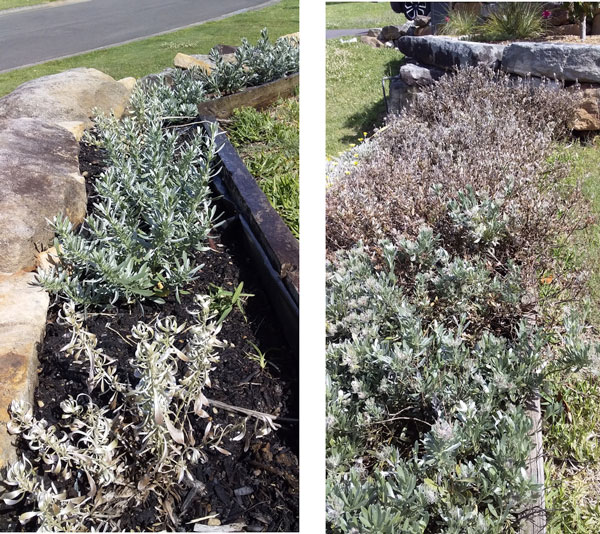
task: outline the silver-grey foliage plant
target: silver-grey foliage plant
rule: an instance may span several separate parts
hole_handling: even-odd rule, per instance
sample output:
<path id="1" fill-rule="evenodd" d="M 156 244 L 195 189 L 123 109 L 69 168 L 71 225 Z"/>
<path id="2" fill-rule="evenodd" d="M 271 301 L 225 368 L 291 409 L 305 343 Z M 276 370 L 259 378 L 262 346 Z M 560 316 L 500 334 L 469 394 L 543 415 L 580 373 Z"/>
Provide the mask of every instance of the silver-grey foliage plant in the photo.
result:
<path id="1" fill-rule="evenodd" d="M 218 95 L 234 93 L 245 87 L 256 86 L 276 80 L 290 74 L 298 72 L 299 68 L 299 48 L 296 40 L 289 38 L 278 38 L 274 44 L 269 40 L 267 28 L 261 31 L 261 37 L 253 47 L 246 39 L 242 40 L 241 46 L 236 49 L 233 61 L 224 60 L 216 48 L 211 50 L 209 57 L 216 66 L 210 71 L 198 70 L 193 75 L 203 82 L 208 92 Z"/>
<path id="2" fill-rule="evenodd" d="M 506 311 L 515 308 L 522 294 L 519 269 L 509 264 L 504 273 L 490 271 L 485 256 L 467 260 L 450 254 L 430 228 L 421 228 L 416 241 L 403 239 L 397 247 L 386 241 L 380 244 L 382 259 L 378 267 L 362 245 L 338 254 L 327 270 L 327 516 L 330 533 L 392 533 L 499 534 L 515 530 L 537 490 L 525 470 L 531 447 L 531 422 L 524 408 L 549 372 L 586 364 L 591 350 L 581 323 L 571 314 L 565 314 L 563 326 L 553 329 L 538 328 L 520 317 L 511 318 Z"/>
<path id="3" fill-rule="evenodd" d="M 197 309 L 190 312 L 195 316 L 190 325 L 179 324 L 173 316 L 158 318 L 151 324 L 140 322 L 130 331 L 137 348 L 130 363 L 138 380 L 133 385 L 119 373 L 118 362 L 99 347 L 97 338 L 83 327 L 84 316 L 71 300 L 64 304 L 58 320 L 71 328 L 72 338 L 63 349 L 68 357 L 87 372 L 89 393 L 99 389 L 107 402 L 102 406 L 86 394 L 68 398 L 61 403 L 62 415 L 59 423 L 51 425 L 44 419 L 36 419 L 30 406 L 20 402 L 11 403 L 9 431 L 22 437 L 32 452 L 10 466 L 3 483 L 13 488 L 2 496 L 6 504 L 13 505 L 22 502 L 33 509 L 20 515 L 20 520 L 24 525 L 35 519 L 39 531 L 121 531 L 120 518 L 127 509 L 143 505 L 152 493 L 158 498 L 160 515 L 170 529 L 177 529 L 180 521 L 175 512 L 180 486 L 201 494 L 205 487 L 193 474 L 194 466 L 207 460 L 206 450 L 210 448 L 227 455 L 229 442 L 266 434 L 277 427 L 269 415 L 247 412 L 225 424 L 213 423 L 207 411 L 211 402 L 205 394 L 211 385 L 210 373 L 219 360 L 217 352 L 223 345 L 218 336 L 220 328 L 207 296 L 196 296 Z M 199 419 L 205 422 L 202 434 L 193 429 Z M 187 343 L 183 346 L 178 343 L 184 330 L 187 334 Z M 63 488 L 72 488 L 69 494 Z"/>
<path id="4" fill-rule="evenodd" d="M 79 303 L 105 305 L 121 299 L 128 301 L 150 297 L 159 299 L 164 290 L 178 291 L 193 278 L 200 267 L 192 261 L 195 253 L 206 249 L 207 236 L 216 223 L 216 208 L 212 205 L 209 184 L 214 171 L 217 142 L 216 126 L 211 126 L 206 134 L 199 126 L 191 140 L 182 142 L 176 130 L 163 127 L 165 117 L 174 111 L 155 88 L 148 92 L 137 86 L 131 99 L 132 113 L 120 121 L 111 116 L 97 116 L 95 137 L 91 139 L 106 151 L 108 166 L 95 183 L 94 209 L 77 231 L 66 217 L 57 217 L 54 223 L 57 236 L 55 243 L 61 263 L 52 270 L 39 272 L 39 281 L 48 291 L 59 292 Z"/>

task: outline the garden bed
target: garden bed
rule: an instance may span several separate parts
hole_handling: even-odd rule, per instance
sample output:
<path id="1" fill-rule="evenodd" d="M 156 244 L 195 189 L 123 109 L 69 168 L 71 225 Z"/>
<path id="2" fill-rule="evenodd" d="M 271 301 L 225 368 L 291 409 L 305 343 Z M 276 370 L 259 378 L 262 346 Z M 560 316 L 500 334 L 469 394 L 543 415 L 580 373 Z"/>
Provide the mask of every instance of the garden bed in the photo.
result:
<path id="1" fill-rule="evenodd" d="M 136 381 L 128 362 L 136 349 L 130 338 L 131 328 L 140 320 L 148 322 L 159 316 L 173 315 L 181 322 L 189 321 L 195 294 L 211 294 L 217 286 L 233 292 L 243 281 L 244 292 L 253 295 L 242 308 L 235 307 L 224 322 L 220 338 L 231 345 L 220 352 L 220 363 L 211 374 L 211 396 L 217 401 L 282 417 L 283 428 L 257 440 L 227 441 L 229 456 L 214 450 L 208 451 L 208 460 L 194 468 L 195 478 L 206 486 L 206 493 L 190 499 L 190 488 L 182 485 L 176 516 L 180 521 L 179 530 L 193 530 L 194 524 L 187 521 L 203 517 L 217 518 L 222 524 L 243 523 L 251 531 L 292 531 L 298 529 L 298 412 L 297 351 L 291 349 L 283 333 L 288 328 L 297 331 L 297 324 L 281 325 L 282 316 L 273 312 L 256 267 L 240 236 L 243 232 L 238 210 L 224 199 L 218 205 L 228 221 L 212 234 L 209 250 L 198 254 L 194 260 L 205 266 L 179 303 L 173 293 L 165 298 L 165 304 L 122 305 L 103 313 L 89 313 L 84 326 L 96 335 L 103 350 L 118 359 L 120 372 L 127 374 L 126 380 Z M 35 395 L 35 417 L 45 419 L 51 425 L 60 422 L 61 410 L 59 406 L 67 393 L 73 397 L 88 392 L 87 373 L 61 351 L 72 335 L 69 328 L 57 322 L 57 307 L 49 313 L 46 337 L 41 355 L 40 383 Z M 123 518 L 120 526 L 124 529 L 164 530 L 166 518 L 156 514 L 156 501 L 150 498 L 144 505 Z M 104 170 L 101 151 L 82 143 L 79 163 L 91 192 L 96 176 Z M 31 527 L 31 523 L 21 526 L 17 517 L 28 509 L 3 508 L 0 527 L 7 531 Z M 213 408 L 210 421 L 214 425 L 229 422 L 235 415 L 229 411 Z M 197 419 L 194 429 L 200 436 L 206 430 L 206 419 Z M 90 394 L 96 403 L 104 400 L 98 390 Z M 21 440 L 19 454 L 28 454 L 26 444 Z M 261 365 L 257 360 L 261 352 L 266 356 Z M 147 466 L 138 464 L 136 468 L 143 473 Z M 186 344 L 186 336 L 182 334 L 179 343 Z M 129 459 L 136 466 L 135 455 Z"/>
<path id="2" fill-rule="evenodd" d="M 578 102 L 569 93 L 548 87 L 531 88 L 513 84 L 509 76 L 480 67 L 458 70 L 455 77 L 443 77 L 369 141 L 328 165 L 327 237 L 329 257 L 327 315 L 328 428 L 328 532 L 388 532 L 400 527 L 403 532 L 543 532 L 546 520 L 542 488 L 543 474 L 539 396 L 545 401 L 557 373 L 588 365 L 595 341 L 593 332 L 579 315 L 584 275 L 564 250 L 564 235 L 589 224 L 586 204 L 555 151 L 557 142 L 565 142 L 569 118 Z M 547 124 L 547 113 L 560 117 L 560 122 Z"/>

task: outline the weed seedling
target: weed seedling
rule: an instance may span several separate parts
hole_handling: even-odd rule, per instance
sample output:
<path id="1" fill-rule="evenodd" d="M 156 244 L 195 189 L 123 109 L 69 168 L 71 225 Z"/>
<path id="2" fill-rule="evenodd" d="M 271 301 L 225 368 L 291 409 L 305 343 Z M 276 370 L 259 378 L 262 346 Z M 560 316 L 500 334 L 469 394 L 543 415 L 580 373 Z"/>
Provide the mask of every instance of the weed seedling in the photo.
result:
<path id="1" fill-rule="evenodd" d="M 263 352 L 257 345 L 252 342 L 248 341 L 247 343 L 251 345 L 255 352 L 245 352 L 249 359 L 258 363 L 262 371 L 265 370 L 268 363 L 266 359 L 266 355 L 269 351 L 268 350 Z"/>
<path id="2" fill-rule="evenodd" d="M 234 291 L 230 291 L 218 286 L 211 284 L 211 296 L 213 300 L 213 306 L 219 317 L 216 324 L 222 324 L 236 306 L 244 318 L 244 320 L 247 320 L 244 309 L 245 304 L 248 298 L 254 296 L 253 294 L 243 293 L 243 282 L 241 282 Z"/>

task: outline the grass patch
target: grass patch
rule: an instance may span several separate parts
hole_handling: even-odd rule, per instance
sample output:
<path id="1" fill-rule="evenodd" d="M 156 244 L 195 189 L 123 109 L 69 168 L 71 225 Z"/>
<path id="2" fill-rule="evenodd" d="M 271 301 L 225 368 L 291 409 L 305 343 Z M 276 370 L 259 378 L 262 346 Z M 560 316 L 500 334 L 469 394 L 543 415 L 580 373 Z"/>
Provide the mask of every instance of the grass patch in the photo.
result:
<path id="1" fill-rule="evenodd" d="M 581 183 L 583 194 L 591 205 L 591 212 L 599 219 L 584 231 L 580 232 L 573 237 L 572 247 L 578 262 L 586 267 L 589 275 L 589 279 L 587 295 L 591 302 L 589 319 L 596 329 L 600 329 L 600 138 L 595 141 L 587 144 L 576 142 L 568 146 L 562 146 L 558 152 L 558 157 L 568 162 L 571 167 L 569 179 L 571 183 Z"/>
<path id="2" fill-rule="evenodd" d="M 574 176 L 582 181 L 584 194 L 589 200 L 592 206 L 592 212 L 600 218 L 600 140 L 593 145 L 585 146 L 579 145 L 571 149 Z M 584 233 L 584 244 L 579 250 L 583 255 L 587 264 L 591 267 L 589 287 L 589 294 L 593 304 L 593 310 L 591 318 L 592 322 L 596 328 L 600 327 L 600 219 Z"/>
<path id="3" fill-rule="evenodd" d="M 388 25 L 399 25 L 406 22 L 404 15 L 395 13 L 391 8 L 388 2 L 383 3 L 379 2 L 359 3 L 355 2 L 341 3 L 326 2 L 326 29 L 340 29 L 363 28 L 382 27 Z"/>
<path id="4" fill-rule="evenodd" d="M 552 384 L 553 388 L 551 400 L 545 407 L 544 445 L 546 458 L 545 466 L 546 476 L 546 506 L 549 511 L 548 534 L 583 534 L 600 531 L 600 448 L 598 442 L 600 431 L 600 413 L 597 408 L 600 398 L 600 380 L 595 376 L 579 373 Z"/>
<path id="5" fill-rule="evenodd" d="M 0 0 L 0 11 L 15 8 L 32 6 L 36 5 L 40 5 L 57 1 L 58 0 Z"/>
<path id="6" fill-rule="evenodd" d="M 299 99 L 296 97 L 280 101 L 270 108 L 261 112 L 249 107 L 236 110 L 227 129 L 230 140 L 239 152 L 244 162 L 275 209 L 281 216 L 295 236 L 299 238 Z"/>
<path id="7" fill-rule="evenodd" d="M 326 55 L 327 100 L 326 154 L 336 155 L 363 136 L 363 132 L 370 132 L 377 126 L 381 125 L 385 112 L 381 83 L 383 77 L 397 74 L 403 56 L 395 49 L 376 49 L 361 43 L 342 44 L 337 40 L 327 41 Z"/>
<path id="8" fill-rule="evenodd" d="M 548 534 L 583 534 L 600 531 L 600 442 L 600 413 L 598 406 L 600 399 L 600 377 L 591 373 L 579 373 L 566 377 L 560 375 L 553 378 L 545 395 L 545 418 L 544 437 L 547 508 L 549 512 Z M 572 169 L 569 178 L 570 183 L 580 182 L 585 196 L 591 204 L 592 214 L 600 215 L 600 144 L 597 139 L 594 143 L 584 144 L 578 142 L 559 148 L 558 157 L 570 163 Z M 589 279 L 586 296 L 590 300 L 588 320 L 597 331 L 600 326 L 600 220 L 587 229 L 574 236 L 572 246 L 578 265 L 586 266 L 589 274 Z"/>
<path id="9" fill-rule="evenodd" d="M 38 65 L 15 70 L 0 75 L 0 96 L 7 94 L 19 85 L 32 79 L 78 67 L 87 67 L 99 69 L 116 79 L 132 76 L 136 78 L 172 66 L 174 56 L 177 51 L 196 54 L 208 53 L 215 44 L 240 45 L 242 36 L 252 42 L 256 42 L 263 28 L 268 27 L 270 37 L 274 40 L 279 36 L 298 31 L 299 25 L 299 17 L 298 0 L 282 0 L 278 3 L 263 9 L 248 12 L 193 27 L 99 51 L 91 52 L 60 60 L 51 61 Z"/>

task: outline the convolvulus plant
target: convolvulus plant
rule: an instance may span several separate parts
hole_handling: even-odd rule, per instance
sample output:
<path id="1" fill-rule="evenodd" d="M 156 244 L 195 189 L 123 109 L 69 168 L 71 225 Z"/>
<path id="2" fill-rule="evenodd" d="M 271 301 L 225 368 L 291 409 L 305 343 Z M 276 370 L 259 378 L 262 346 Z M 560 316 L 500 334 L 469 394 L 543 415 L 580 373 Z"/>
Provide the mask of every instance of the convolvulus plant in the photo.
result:
<path id="1" fill-rule="evenodd" d="M 136 344 L 135 354 L 130 363 L 135 380 L 131 381 L 116 362 L 98 346 L 97 339 L 83 327 L 84 314 L 77 311 L 73 302 L 65 302 L 59 321 L 71 326 L 72 338 L 64 349 L 72 364 L 82 366 L 88 373 L 89 394 L 69 397 L 61 403 L 62 419 L 56 426 L 34 417 L 32 408 L 20 402 L 11 403 L 9 432 L 22 436 L 32 453 L 10 467 L 4 482 L 13 489 L 2 496 L 7 505 L 24 501 L 31 510 L 22 514 L 20 520 L 24 524 L 35 519 L 39 530 L 66 531 L 101 530 L 121 531 L 119 520 L 128 508 L 141 506 L 152 494 L 158 498 L 161 516 L 169 528 L 177 529 L 179 522 L 175 509 L 180 485 L 202 494 L 204 487 L 193 475 L 194 466 L 207 460 L 206 449 L 211 448 L 227 455 L 229 442 L 264 435 L 277 428 L 272 416 L 210 400 L 205 394 L 210 387 L 210 372 L 218 362 L 218 349 L 224 345 L 218 338 L 220 327 L 215 321 L 209 297 L 196 296 L 197 310 L 190 310 L 194 317 L 191 325 L 179 324 L 174 317 L 157 318 L 152 324 L 138 323 L 132 330 L 131 335 Z M 205 409 L 212 404 L 240 415 L 223 424 L 213 421 Z M 187 341 L 183 347 L 179 342 L 185 332 Z M 200 433 L 199 423 L 205 421 Z"/>
<path id="2" fill-rule="evenodd" d="M 261 31 L 261 37 L 253 47 L 246 39 L 242 39 L 242 45 L 235 51 L 235 61 L 225 61 L 216 49 L 212 49 L 209 56 L 215 66 L 210 73 L 203 70 L 196 71 L 194 76 L 204 83 L 206 90 L 210 93 L 218 95 L 234 93 L 245 87 L 255 86 L 270 82 L 299 71 L 299 50 L 298 43 L 290 39 L 280 38 L 273 44 L 269 41 L 268 32 L 266 28 Z"/>
<path id="3" fill-rule="evenodd" d="M 108 166 L 95 183 L 95 208 L 76 232 L 67 218 L 57 217 L 54 223 L 57 236 L 55 242 L 61 263 L 53 270 L 39 273 L 39 282 L 49 291 L 60 292 L 78 303 L 100 305 L 149 297 L 159 300 L 167 291 L 179 292 L 201 267 L 192 261 L 195 253 L 206 249 L 206 238 L 216 222 L 216 210 L 210 199 L 209 182 L 212 176 L 216 151 L 216 127 L 211 127 L 206 135 L 199 129 L 190 141 L 181 141 L 176 131 L 164 128 L 164 103 L 153 93 L 149 95 L 137 90 L 132 99 L 133 113 L 121 121 L 109 116 L 96 118 L 97 131 L 94 140 L 107 152 Z"/>
<path id="4" fill-rule="evenodd" d="M 431 228 L 422 228 L 415 241 L 404 239 L 397 245 L 380 242 L 381 258 L 377 264 L 362 246 L 338 253 L 327 269 L 327 386 L 328 528 L 331 533 L 382 532 L 506 533 L 518 528 L 521 513 L 528 507 L 537 489 L 525 471 L 531 444 L 531 423 L 523 407 L 549 373 L 586 364 L 592 349 L 580 321 L 567 312 L 562 327 L 539 328 L 515 314 L 523 291 L 517 266 L 509 264 L 503 274 L 490 272 L 485 255 L 468 260 L 452 254 Z"/>

